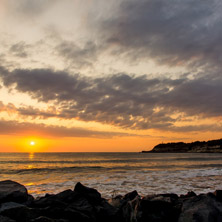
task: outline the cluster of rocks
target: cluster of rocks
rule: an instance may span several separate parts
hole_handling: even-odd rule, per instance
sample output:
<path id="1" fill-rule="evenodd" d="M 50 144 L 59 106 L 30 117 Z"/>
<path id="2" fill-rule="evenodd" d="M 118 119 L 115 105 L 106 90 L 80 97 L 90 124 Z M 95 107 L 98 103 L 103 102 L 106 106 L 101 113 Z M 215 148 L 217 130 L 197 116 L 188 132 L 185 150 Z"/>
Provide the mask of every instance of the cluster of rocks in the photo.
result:
<path id="1" fill-rule="evenodd" d="M 218 190 L 212 193 L 196 195 L 193 191 L 183 195 L 179 196 L 175 194 L 165 194 L 149 195 L 141 198 L 136 191 L 131 192 L 123 196 L 119 195 L 108 200 L 102 198 L 100 193 L 95 189 L 86 187 L 80 183 L 76 183 L 74 190 L 66 190 L 57 194 L 47 194 L 43 197 L 35 198 L 28 194 L 27 189 L 22 185 L 13 181 L 8 180 L 0 182 L 0 222 L 80 222 L 146 222 L 144 221 L 157 222 L 217 222 L 222 221 L 222 191 Z"/>

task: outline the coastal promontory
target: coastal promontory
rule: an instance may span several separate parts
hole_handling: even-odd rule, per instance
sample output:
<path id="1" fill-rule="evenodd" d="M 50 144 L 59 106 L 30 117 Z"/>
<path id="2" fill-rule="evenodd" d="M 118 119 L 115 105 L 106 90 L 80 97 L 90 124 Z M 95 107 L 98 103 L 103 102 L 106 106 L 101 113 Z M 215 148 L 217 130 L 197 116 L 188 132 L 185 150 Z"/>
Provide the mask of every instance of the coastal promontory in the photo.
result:
<path id="1" fill-rule="evenodd" d="M 220 139 L 216 140 L 202 141 L 197 141 L 189 143 L 180 142 L 172 143 L 174 142 L 168 143 L 162 143 L 155 146 L 152 150 L 148 151 L 142 151 L 142 153 L 222 153 L 222 139 Z"/>

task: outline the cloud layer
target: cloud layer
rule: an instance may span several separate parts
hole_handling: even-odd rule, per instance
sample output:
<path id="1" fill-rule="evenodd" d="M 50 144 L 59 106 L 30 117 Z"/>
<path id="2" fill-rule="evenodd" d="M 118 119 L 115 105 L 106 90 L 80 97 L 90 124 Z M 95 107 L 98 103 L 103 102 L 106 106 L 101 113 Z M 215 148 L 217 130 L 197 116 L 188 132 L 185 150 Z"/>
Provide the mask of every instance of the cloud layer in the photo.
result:
<path id="1" fill-rule="evenodd" d="M 209 1 L 205 0 L 187 0 L 183 1 L 173 0 L 166 1 L 162 0 L 149 0 L 135 1 L 129 0 L 122 2 L 116 15 L 109 19 L 101 21 L 101 30 L 104 39 L 106 39 L 108 45 L 112 44 L 116 44 L 115 55 L 124 54 L 134 59 L 140 60 L 148 57 L 153 59 L 160 64 L 166 64 L 172 66 L 182 65 L 199 66 L 204 66 L 209 63 L 220 65 L 222 61 L 222 47 L 220 43 L 222 37 L 221 22 L 222 16 L 220 12 L 222 8 L 222 3 L 218 0 Z"/>
<path id="2" fill-rule="evenodd" d="M 23 115 L 42 116 L 46 118 L 55 116 L 56 117 L 69 119 L 74 118 L 85 121 L 95 121 L 125 128 L 138 129 L 158 129 L 173 130 L 175 124 L 179 121 L 181 121 L 181 117 L 172 117 L 173 114 L 182 113 L 188 117 L 196 116 L 209 117 L 221 117 L 222 110 L 222 106 L 219 101 L 222 94 L 222 79 L 212 79 L 204 77 L 196 79 L 180 78 L 182 79 L 158 78 L 149 78 L 146 76 L 139 76 L 129 75 L 121 73 L 104 77 L 94 77 L 88 78 L 78 75 L 71 75 L 64 71 L 56 71 L 48 69 L 35 69 L 31 70 L 17 69 L 11 72 L 2 68 L 0 76 L 5 87 L 11 90 L 14 89 L 20 92 L 28 94 L 33 98 L 40 102 L 48 103 L 54 106 L 56 111 L 50 113 L 31 108 L 17 109 Z"/>
<path id="3" fill-rule="evenodd" d="M 124 129 L 140 130 L 155 129 L 176 132 L 201 131 L 221 131 L 222 105 L 220 101 L 222 93 L 222 75 L 221 71 L 222 57 L 222 31 L 221 27 L 222 15 L 222 2 L 218 0 L 186 0 L 182 1 L 174 0 L 123 0 L 106 3 L 100 0 L 96 0 L 94 5 L 89 0 L 87 5 L 76 1 L 69 1 L 35 0 L 31 2 L 27 0 L 22 0 L 18 4 L 15 0 L 10 0 L 6 5 L 5 16 L 8 20 L 4 27 L 12 27 L 0 39 L 2 50 L 0 57 L 0 89 L 7 89 L 9 96 L 11 91 L 23 93 L 28 95 L 37 102 L 42 102 L 51 108 L 45 110 L 35 106 L 16 106 L 12 103 L 5 105 L 0 101 L 0 112 L 14 112 L 22 116 L 31 116 L 35 118 L 44 118 L 75 119 L 87 122 L 91 121 L 114 126 Z M 80 135 L 99 136 L 100 132 L 94 134 L 90 131 L 78 129 L 53 128 L 45 125 L 36 127 L 42 130 L 48 129 L 54 136 L 59 132 L 63 135 L 76 135 L 79 130 Z M 16 129 L 29 129 L 30 123 L 19 124 L 15 122 L 1 122 L 7 130 L 14 124 Z M 165 67 L 158 74 L 154 67 L 150 72 L 148 64 L 151 60 L 156 68 Z M 171 67 L 176 68 L 181 67 L 180 71 L 171 73 Z M 30 27 L 35 25 L 36 33 L 32 33 Z M 133 66 L 135 71 L 130 71 Z M 20 24 L 24 21 L 24 27 Z"/>
<path id="4" fill-rule="evenodd" d="M 3 135 L 22 135 L 24 136 L 32 134 L 41 136 L 60 137 L 81 137 L 102 138 L 110 138 L 118 136 L 118 137 L 122 137 L 135 136 L 135 134 L 131 134 L 116 132 L 108 132 L 100 131 L 85 129 L 78 127 L 73 127 L 69 128 L 60 126 L 55 126 L 43 124 L 39 124 L 24 122 L 23 123 L 16 121 L 10 121 L 0 120 L 0 134 Z"/>

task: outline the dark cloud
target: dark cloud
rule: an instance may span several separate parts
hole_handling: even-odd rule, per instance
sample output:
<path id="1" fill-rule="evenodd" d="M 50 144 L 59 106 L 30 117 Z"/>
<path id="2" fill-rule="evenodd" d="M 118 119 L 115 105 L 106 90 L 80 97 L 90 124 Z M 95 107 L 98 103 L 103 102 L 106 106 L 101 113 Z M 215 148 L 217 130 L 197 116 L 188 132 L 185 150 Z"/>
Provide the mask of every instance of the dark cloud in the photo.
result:
<path id="1" fill-rule="evenodd" d="M 100 21 L 100 33 L 102 33 L 102 38 L 106 40 L 107 45 L 114 46 L 113 54 L 117 56 L 122 54 L 134 60 L 139 60 L 146 58 L 150 58 L 162 64 L 166 64 L 172 66 L 179 65 L 205 66 L 211 64 L 220 66 L 222 59 L 222 47 L 221 43 L 222 35 L 221 23 L 222 19 L 222 4 L 220 0 L 187 0 L 183 1 L 173 0 L 147 0 L 137 1 L 130 0 L 124 1 L 120 5 L 118 13 L 109 19 Z"/>
<path id="2" fill-rule="evenodd" d="M 25 122 L 21 123 L 22 122 L 0 120 L 0 134 L 5 135 L 27 135 L 27 133 L 32 133 L 32 135 L 41 135 L 56 137 L 85 137 L 106 138 L 126 136 L 135 136 L 135 134 L 131 134 L 115 132 L 111 132 L 97 131 L 91 130 L 75 127 L 69 128 L 60 126 L 56 126 L 41 124 L 37 124 Z"/>
<path id="3" fill-rule="evenodd" d="M 53 6 L 57 1 L 57 0 L 20 0 L 19 2 L 15 0 L 9 0 L 8 3 L 10 7 L 10 8 L 14 10 L 14 13 L 20 13 L 22 16 L 30 18 L 36 16 L 38 16 L 45 12 L 48 8 Z"/>
<path id="4" fill-rule="evenodd" d="M 93 66 L 93 62 L 95 62 L 97 58 L 97 52 L 99 51 L 99 47 L 98 47 L 92 42 L 88 42 L 84 44 L 85 45 L 81 47 L 79 46 L 75 43 L 71 41 L 67 41 L 63 40 L 56 46 L 55 50 L 59 53 L 57 54 L 62 57 L 69 65 L 70 66 L 74 66 L 75 68 L 79 68 L 89 66 Z"/>
<path id="5" fill-rule="evenodd" d="M 14 55 L 18 57 L 25 58 L 28 56 L 27 49 L 27 48 L 31 47 L 24 42 L 25 41 L 20 41 L 22 42 L 19 42 L 15 44 L 14 44 L 11 46 L 9 51 Z"/>
<path id="6" fill-rule="evenodd" d="M 221 124 L 217 125 L 219 124 L 199 124 L 201 125 L 196 125 L 180 126 L 174 126 L 167 129 L 166 130 L 166 131 L 177 132 L 187 133 L 192 132 L 222 132 L 222 126 Z"/>
<path id="7" fill-rule="evenodd" d="M 159 78 L 149 78 L 145 76 L 138 76 L 123 74 L 112 75 L 105 77 L 85 77 L 78 75 L 70 75 L 64 71 L 55 71 L 48 69 L 35 69 L 31 70 L 17 69 L 11 72 L 1 68 L 0 76 L 5 87 L 10 89 L 15 89 L 20 92 L 29 94 L 33 98 L 52 105 L 55 110 L 41 110 L 30 107 L 21 107 L 16 109 L 19 114 L 23 115 L 36 116 L 44 118 L 54 117 L 65 118 L 69 119 L 74 118 L 85 121 L 94 121 L 102 123 L 110 124 L 124 128 L 139 129 L 148 129 L 153 128 L 157 129 L 174 130 L 176 122 L 182 119 L 179 117 L 172 118 L 172 114 L 183 113 L 186 117 L 198 116 L 203 118 L 214 117 L 221 117 L 222 107 L 220 100 L 222 93 L 222 78 L 213 79 L 204 77 L 195 79 L 191 79 L 185 78 L 181 79 Z"/>

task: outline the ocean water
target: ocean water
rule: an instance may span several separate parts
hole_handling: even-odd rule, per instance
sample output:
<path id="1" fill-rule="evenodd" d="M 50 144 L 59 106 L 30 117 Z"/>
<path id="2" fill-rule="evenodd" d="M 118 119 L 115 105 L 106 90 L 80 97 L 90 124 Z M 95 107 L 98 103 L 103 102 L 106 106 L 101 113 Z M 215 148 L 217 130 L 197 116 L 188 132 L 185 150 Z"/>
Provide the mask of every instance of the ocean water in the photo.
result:
<path id="1" fill-rule="evenodd" d="M 202 193 L 211 192 L 217 189 L 222 189 L 222 154 L 202 154 L 194 153 L 190 154 L 186 153 L 176 154 L 154 153 L 29 153 L 0 153 L 0 180 L 5 180 L 7 179 L 14 180 L 25 185 L 30 193 L 35 196 L 41 196 L 47 193 L 57 193 L 66 189 L 73 189 L 75 185 L 79 181 L 85 185 L 95 188 L 106 198 L 119 194 L 123 194 L 135 190 L 142 196 L 149 194 L 160 193 L 171 193 L 184 194 L 191 190 L 197 193 Z"/>

